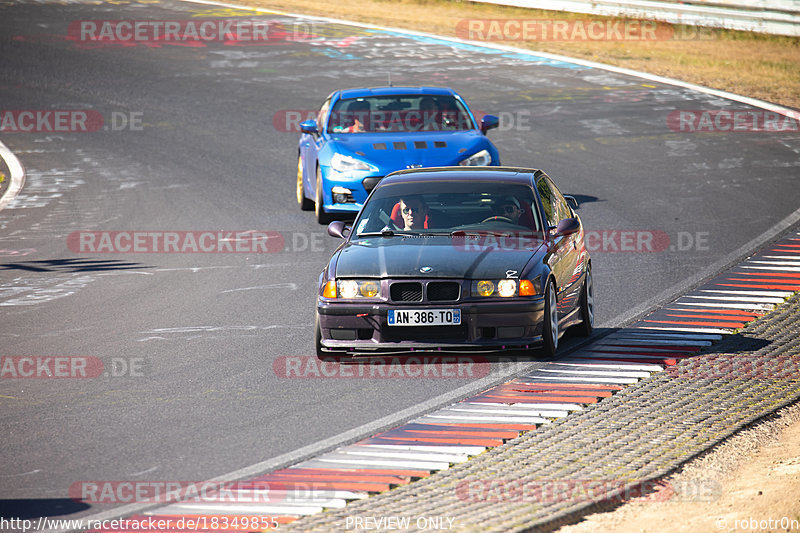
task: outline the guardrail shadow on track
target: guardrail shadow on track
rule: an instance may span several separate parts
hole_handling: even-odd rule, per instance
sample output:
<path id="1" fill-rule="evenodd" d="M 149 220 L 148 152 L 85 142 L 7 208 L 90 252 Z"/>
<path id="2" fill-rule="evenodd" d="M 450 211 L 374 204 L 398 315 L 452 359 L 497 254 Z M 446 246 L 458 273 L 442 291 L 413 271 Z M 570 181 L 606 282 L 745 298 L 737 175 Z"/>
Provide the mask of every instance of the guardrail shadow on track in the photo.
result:
<path id="1" fill-rule="evenodd" d="M 155 268 L 141 263 L 119 260 L 72 259 L 52 259 L 50 260 L 28 261 L 5 263 L 0 264 L 0 270 L 14 270 L 32 272 L 51 272 L 74 273 L 125 270 Z"/>

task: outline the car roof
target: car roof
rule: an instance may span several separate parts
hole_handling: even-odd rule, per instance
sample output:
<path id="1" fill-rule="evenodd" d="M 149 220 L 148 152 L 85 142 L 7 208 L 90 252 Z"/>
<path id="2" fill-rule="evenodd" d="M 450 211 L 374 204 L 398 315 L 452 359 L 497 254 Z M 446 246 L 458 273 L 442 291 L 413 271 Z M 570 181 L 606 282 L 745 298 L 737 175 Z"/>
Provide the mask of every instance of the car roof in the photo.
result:
<path id="1" fill-rule="evenodd" d="M 417 87 L 405 86 L 390 86 L 386 87 L 364 88 L 345 89 L 340 91 L 340 98 L 345 99 L 369 96 L 379 96 L 405 94 L 412 95 L 457 95 L 454 91 L 448 88 L 421 86 Z"/>
<path id="2" fill-rule="evenodd" d="M 542 170 L 529 168 L 492 166 L 484 167 L 435 167 L 401 170 L 390 174 L 381 180 L 379 186 L 386 184 L 401 183 L 430 180 L 477 181 L 484 181 L 488 180 L 531 185 L 534 178 L 544 173 Z"/>

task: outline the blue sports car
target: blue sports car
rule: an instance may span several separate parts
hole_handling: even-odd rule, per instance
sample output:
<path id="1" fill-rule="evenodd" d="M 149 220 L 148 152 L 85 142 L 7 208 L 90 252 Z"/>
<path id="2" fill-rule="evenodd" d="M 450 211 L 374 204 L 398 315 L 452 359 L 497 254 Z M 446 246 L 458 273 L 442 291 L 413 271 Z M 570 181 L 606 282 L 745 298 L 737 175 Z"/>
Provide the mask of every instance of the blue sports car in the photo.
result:
<path id="1" fill-rule="evenodd" d="M 479 124 L 461 97 L 451 89 L 427 87 L 385 87 L 342 90 L 334 92 L 326 99 L 315 119 L 300 123 L 301 137 L 299 142 L 296 191 L 298 204 L 304 210 L 314 209 L 319 223 L 327 223 L 338 214 L 357 214 L 370 192 L 384 176 L 397 170 L 439 166 L 496 166 L 500 164 L 498 151 L 486 136 L 487 131 L 498 126 L 498 117 L 485 114 Z"/>

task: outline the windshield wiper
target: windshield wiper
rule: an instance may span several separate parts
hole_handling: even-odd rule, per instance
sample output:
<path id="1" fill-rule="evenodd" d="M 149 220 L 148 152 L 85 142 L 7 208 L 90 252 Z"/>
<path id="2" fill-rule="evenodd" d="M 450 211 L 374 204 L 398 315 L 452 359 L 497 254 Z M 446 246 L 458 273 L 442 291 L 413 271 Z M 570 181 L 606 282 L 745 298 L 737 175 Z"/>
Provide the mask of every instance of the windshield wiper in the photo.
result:
<path id="1" fill-rule="evenodd" d="M 385 229 L 378 232 L 365 232 L 356 234 L 359 237 L 372 237 L 377 236 L 390 237 L 395 235 L 394 231 L 389 229 Z"/>
<path id="2" fill-rule="evenodd" d="M 516 237 L 532 235 L 537 235 L 537 233 L 531 230 L 520 230 L 522 231 L 512 230 L 473 229 L 469 230 L 460 229 L 452 231 L 449 235 L 452 237 L 479 236 L 483 236 L 487 235 L 509 237 Z"/>

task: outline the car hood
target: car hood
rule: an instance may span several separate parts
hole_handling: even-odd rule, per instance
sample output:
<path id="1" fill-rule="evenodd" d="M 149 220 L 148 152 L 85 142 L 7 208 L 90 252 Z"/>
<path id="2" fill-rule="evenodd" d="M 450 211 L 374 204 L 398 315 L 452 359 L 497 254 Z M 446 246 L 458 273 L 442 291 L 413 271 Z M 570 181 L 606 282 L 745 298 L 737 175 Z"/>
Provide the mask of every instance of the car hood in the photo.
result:
<path id="1" fill-rule="evenodd" d="M 386 133 L 336 134 L 331 138 L 331 153 L 338 152 L 350 154 L 367 160 L 386 173 L 407 168 L 457 165 L 464 158 L 490 146 L 490 140 L 478 130 L 467 130 L 452 132 Z"/>
<path id="2" fill-rule="evenodd" d="M 540 241 L 535 244 L 533 238 L 511 240 L 496 247 L 496 240 L 453 238 L 446 236 L 396 236 L 390 237 L 371 237 L 344 244 L 337 254 L 335 277 L 340 278 L 360 277 L 383 278 L 413 277 L 483 279 L 498 279 L 520 275 L 531 258 L 546 253 Z M 432 269 L 424 274 L 421 270 L 425 267 Z"/>

